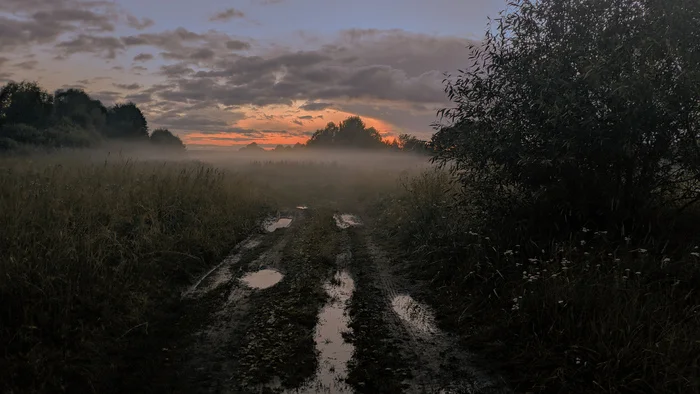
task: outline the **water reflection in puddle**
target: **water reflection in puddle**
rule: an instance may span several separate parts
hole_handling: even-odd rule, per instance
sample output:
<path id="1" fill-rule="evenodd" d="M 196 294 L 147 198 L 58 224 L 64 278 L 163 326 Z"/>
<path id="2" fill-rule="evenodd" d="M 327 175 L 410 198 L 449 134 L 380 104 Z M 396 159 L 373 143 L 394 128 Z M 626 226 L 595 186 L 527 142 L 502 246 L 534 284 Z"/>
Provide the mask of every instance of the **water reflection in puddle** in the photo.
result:
<path id="1" fill-rule="evenodd" d="M 241 281 L 245 283 L 248 287 L 256 289 L 265 289 L 274 286 L 282 280 L 283 276 L 280 272 L 270 269 L 265 269 L 256 272 L 250 273 L 241 278 Z"/>
<path id="2" fill-rule="evenodd" d="M 352 393 L 353 389 L 344 381 L 347 377 L 347 363 L 352 357 L 354 346 L 344 341 L 342 333 L 348 331 L 349 318 L 346 311 L 347 303 L 354 291 L 354 282 L 348 273 L 344 271 L 336 273 L 332 281 L 323 285 L 330 298 L 328 302 L 320 312 L 314 338 L 319 355 L 319 367 L 315 379 L 296 392 L 303 393 Z"/>
<path id="3" fill-rule="evenodd" d="M 266 231 L 269 232 L 273 232 L 278 229 L 290 227 L 292 220 L 291 218 L 279 218 L 277 219 L 269 219 L 265 222 L 264 226 Z"/>
<path id="4" fill-rule="evenodd" d="M 360 226 L 362 224 L 360 220 L 357 216 L 350 214 L 335 214 L 334 217 L 337 227 L 342 229 L 346 229 L 350 227 Z"/>
<path id="5" fill-rule="evenodd" d="M 435 324 L 434 317 L 431 311 L 424 305 L 416 301 L 410 295 L 400 295 L 393 298 L 391 304 L 393 309 L 397 315 L 411 326 L 419 331 L 429 334 L 434 334 L 437 330 Z"/>

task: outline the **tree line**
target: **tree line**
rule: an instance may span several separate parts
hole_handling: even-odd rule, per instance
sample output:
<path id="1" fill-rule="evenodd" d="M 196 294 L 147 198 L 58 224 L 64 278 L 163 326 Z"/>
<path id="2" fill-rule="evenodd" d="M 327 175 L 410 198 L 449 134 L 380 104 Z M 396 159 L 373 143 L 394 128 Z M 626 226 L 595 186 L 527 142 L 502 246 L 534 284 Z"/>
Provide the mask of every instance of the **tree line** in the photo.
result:
<path id="1" fill-rule="evenodd" d="M 316 130 L 305 144 L 299 143 L 292 145 L 278 145 L 271 151 L 278 152 L 294 152 L 306 149 L 350 149 L 373 150 L 388 150 L 410 152 L 422 154 L 432 154 L 432 146 L 429 141 L 421 140 L 411 134 L 400 134 L 398 138 L 391 140 L 383 138 L 379 132 L 373 127 L 368 127 L 359 116 L 351 116 L 339 123 L 330 122 L 322 129 Z M 245 152 L 264 151 L 255 141 L 240 149 Z"/>
<path id="2" fill-rule="evenodd" d="M 22 82 L 9 82 L 0 89 L 0 150 L 14 150 L 26 146 L 36 146 L 48 148 L 79 148 L 96 146 L 107 141 L 147 143 L 160 148 L 184 150 L 185 146 L 181 140 L 167 129 L 156 129 L 149 133 L 148 123 L 139 107 L 132 102 L 120 103 L 107 107 L 98 100 L 92 98 L 82 89 L 59 89 L 52 95 L 34 82 Z"/>

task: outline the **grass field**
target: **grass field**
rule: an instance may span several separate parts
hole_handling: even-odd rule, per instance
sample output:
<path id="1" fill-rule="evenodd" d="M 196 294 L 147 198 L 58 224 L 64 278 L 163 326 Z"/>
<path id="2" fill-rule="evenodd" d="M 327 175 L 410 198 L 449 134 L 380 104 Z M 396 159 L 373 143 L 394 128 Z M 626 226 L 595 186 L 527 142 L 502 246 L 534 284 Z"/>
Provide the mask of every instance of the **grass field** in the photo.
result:
<path id="1" fill-rule="evenodd" d="M 232 246 L 250 231 L 272 206 L 263 189 L 242 177 L 199 164 L 155 163 L 114 160 L 90 163 L 64 157 L 0 160 L 0 294 L 1 342 L 8 345 L 3 354 L 0 371 L 0 392 L 80 390 L 93 385 L 112 368 L 110 354 L 118 351 L 130 336 L 147 332 L 151 315 L 163 303 L 178 294 L 178 287 L 188 283 L 190 278 L 224 256 Z"/>
<path id="2" fill-rule="evenodd" d="M 700 296 L 696 289 L 700 279 L 700 237 L 696 232 L 671 230 L 640 238 L 621 239 L 598 229 L 580 229 L 549 243 L 535 242 L 526 234 L 506 242 L 494 235 L 473 232 L 473 216 L 454 204 L 449 174 L 428 169 L 425 159 L 398 157 L 281 157 L 245 158 L 209 157 L 199 154 L 186 161 L 149 161 L 97 156 L 55 155 L 1 159 L 0 167 L 0 342 L 7 345 L 0 357 L 0 390 L 10 393 L 41 392 L 99 392 L 127 370 L 136 353 L 161 345 L 153 339 L 163 309 L 179 303 L 181 290 L 222 258 L 269 214 L 300 205 L 312 206 L 324 220 L 301 230 L 284 251 L 284 265 L 292 272 L 287 279 L 313 277 L 305 287 L 276 287 L 264 294 L 306 291 L 308 297 L 283 301 L 253 295 L 250 302 L 271 307 L 255 311 L 248 320 L 258 325 L 312 324 L 322 299 L 299 306 L 318 291 L 328 267 L 316 264 L 318 272 L 293 271 L 320 256 L 333 228 L 332 212 L 352 210 L 366 217 L 371 231 L 398 259 L 410 262 L 408 276 L 417 283 L 428 283 L 423 294 L 414 294 L 435 308 L 442 328 L 458 334 L 465 346 L 503 373 L 519 392 L 629 393 L 636 392 L 700 393 Z M 353 300 L 355 343 L 364 358 L 353 362 L 357 366 L 401 366 L 401 360 L 377 359 L 364 343 L 372 334 L 368 321 L 381 330 L 381 312 L 368 307 L 382 298 L 364 287 L 372 278 L 360 266 L 357 298 Z M 264 356 L 233 348 L 258 367 Z M 269 312 L 285 304 L 295 315 Z M 299 345 L 311 349 L 309 331 Z M 309 352 L 299 365 L 314 365 Z M 261 342 L 260 347 L 277 348 L 276 343 Z M 401 379 L 381 381 L 399 387 Z M 292 346 L 275 352 L 292 355 Z M 296 382 L 300 376 L 289 376 L 284 382 Z M 355 250 L 356 257 L 361 261 L 364 250 Z M 240 376 L 250 369 L 242 362 Z M 375 373 L 378 367 L 358 369 Z"/>

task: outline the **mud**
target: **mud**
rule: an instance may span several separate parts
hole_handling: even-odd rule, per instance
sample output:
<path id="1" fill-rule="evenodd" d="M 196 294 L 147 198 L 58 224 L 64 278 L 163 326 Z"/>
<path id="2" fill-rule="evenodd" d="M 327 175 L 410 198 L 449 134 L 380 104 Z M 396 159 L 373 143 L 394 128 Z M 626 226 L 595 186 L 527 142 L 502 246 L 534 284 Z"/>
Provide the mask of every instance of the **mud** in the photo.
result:
<path id="1" fill-rule="evenodd" d="M 356 227 L 362 225 L 362 223 L 358 217 L 354 215 L 350 214 L 335 214 L 334 218 L 337 227 L 341 229 L 347 229 L 351 227 Z"/>
<path id="2" fill-rule="evenodd" d="M 324 288 L 329 299 L 319 314 L 314 336 L 318 358 L 318 367 L 316 375 L 312 381 L 303 385 L 296 393 L 333 393 L 344 394 L 353 392 L 351 386 L 346 383 L 347 375 L 347 365 L 354 352 L 354 346 L 345 340 L 346 336 L 352 334 L 348 324 L 350 319 L 348 314 L 349 302 L 355 289 L 354 281 L 348 272 L 344 269 L 351 258 L 349 251 L 337 255 L 336 265 L 343 270 L 337 272 L 332 279 L 324 284 Z"/>
<path id="3" fill-rule="evenodd" d="M 434 315 L 427 306 L 414 300 L 410 295 L 403 294 L 395 297 L 391 300 L 392 309 L 400 318 L 414 329 L 424 334 L 435 334 L 437 331 Z"/>
<path id="4" fill-rule="evenodd" d="M 279 272 L 275 270 L 269 269 L 262 270 L 250 273 L 241 278 L 241 281 L 248 287 L 254 289 L 266 289 L 275 285 L 281 281 L 284 276 Z"/>

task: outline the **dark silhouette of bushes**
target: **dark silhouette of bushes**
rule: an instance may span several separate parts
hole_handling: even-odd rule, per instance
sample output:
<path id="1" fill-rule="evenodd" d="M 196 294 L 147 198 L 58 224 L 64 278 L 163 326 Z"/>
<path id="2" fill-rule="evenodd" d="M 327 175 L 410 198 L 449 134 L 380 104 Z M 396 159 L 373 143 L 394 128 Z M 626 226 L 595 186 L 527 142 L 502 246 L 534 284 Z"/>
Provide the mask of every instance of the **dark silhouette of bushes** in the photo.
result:
<path id="1" fill-rule="evenodd" d="M 167 130 L 157 130 L 149 136 L 147 120 L 139 108 L 133 103 L 119 103 L 109 108 L 105 107 L 99 100 L 93 99 L 84 91 L 77 89 L 59 90 L 53 95 L 45 91 L 35 82 L 11 82 L 0 88 L 0 151 L 19 151 L 22 147 L 55 148 L 82 148 L 95 146 L 108 141 L 145 143 L 152 142 L 151 146 L 180 150 L 184 150 L 185 146 L 179 138 Z"/>

